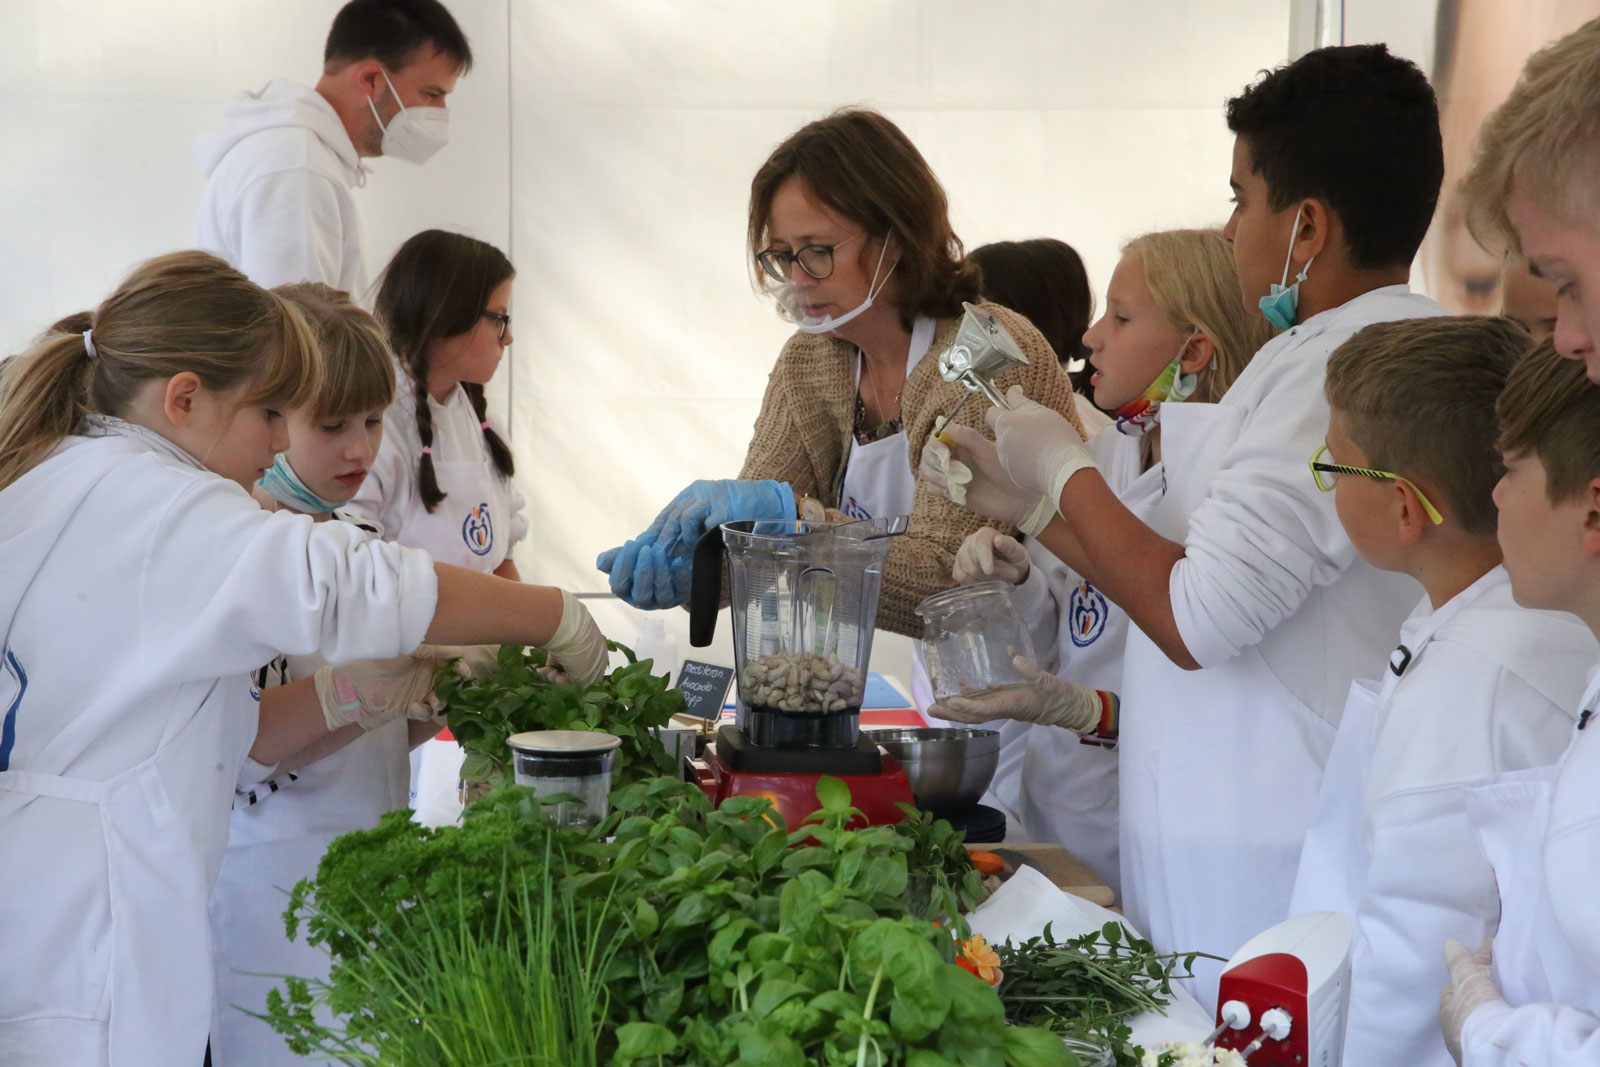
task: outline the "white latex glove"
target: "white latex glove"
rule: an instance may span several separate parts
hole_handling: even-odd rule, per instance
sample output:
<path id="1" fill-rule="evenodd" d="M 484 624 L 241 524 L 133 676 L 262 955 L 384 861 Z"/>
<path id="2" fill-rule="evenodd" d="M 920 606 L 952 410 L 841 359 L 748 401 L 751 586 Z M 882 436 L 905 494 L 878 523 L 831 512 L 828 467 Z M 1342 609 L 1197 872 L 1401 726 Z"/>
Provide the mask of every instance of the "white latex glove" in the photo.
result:
<path id="1" fill-rule="evenodd" d="M 1005 398 L 1011 410 L 992 406 L 986 413 L 986 421 L 995 432 L 999 462 L 1013 481 L 1024 490 L 1042 495 L 1055 506 L 1068 479 L 1079 470 L 1096 466 L 1078 430 L 1062 415 L 1029 399 L 1021 387 L 1013 385 Z"/>
<path id="2" fill-rule="evenodd" d="M 364 660 L 337 667 L 325 665 L 314 673 L 314 686 L 330 731 L 355 722 L 368 731 L 396 718 L 431 719 L 442 707 L 433 694 L 434 674 L 445 660 L 419 649 L 418 653 L 382 660 Z"/>
<path id="3" fill-rule="evenodd" d="M 977 514 L 1018 527 L 1031 536 L 1037 536 L 1055 515 L 1055 506 L 1040 495 L 1020 489 L 1000 464 L 994 443 L 977 430 L 959 425 L 951 425 L 942 432 L 943 440 L 931 437 L 926 441 L 919 466 L 919 477 L 934 491 L 946 496 Z M 952 490 L 957 483 L 962 486 L 964 500 L 956 501 Z"/>
<path id="4" fill-rule="evenodd" d="M 482 679 L 498 672 L 498 645 L 449 646 L 445 645 L 424 645 L 417 648 L 416 655 L 432 657 L 442 663 L 448 661 L 456 674 L 466 679 Z"/>
<path id="5" fill-rule="evenodd" d="M 958 585 L 967 585 L 985 581 L 1001 580 L 1019 586 L 1028 576 L 1031 565 L 1027 552 L 1021 543 L 991 527 L 981 527 L 968 536 L 957 551 L 953 569 L 953 578 Z"/>
<path id="6" fill-rule="evenodd" d="M 544 646 L 559 666 L 577 685 L 589 685 L 605 675 L 610 664 L 606 640 L 586 608 L 570 591 L 561 590 L 563 610 L 555 635 Z"/>
<path id="7" fill-rule="evenodd" d="M 1472 954 L 1454 940 L 1445 943 L 1445 958 L 1452 982 L 1446 987 L 1440 997 L 1439 1020 L 1447 1048 L 1458 1065 L 1462 1062 L 1461 1033 L 1468 1019 L 1480 1006 L 1504 1000 L 1492 979 L 1490 971 L 1492 939 L 1486 941 Z"/>
<path id="8" fill-rule="evenodd" d="M 931 706 L 928 714 L 954 721 L 973 724 L 985 723 L 998 719 L 1008 719 L 1061 727 L 1082 735 L 1091 731 L 1100 723 L 1102 704 L 1097 691 L 1057 677 L 1042 670 L 1028 658 L 1018 655 L 1012 662 L 1028 685 L 985 694 L 976 698 L 950 697 Z"/>

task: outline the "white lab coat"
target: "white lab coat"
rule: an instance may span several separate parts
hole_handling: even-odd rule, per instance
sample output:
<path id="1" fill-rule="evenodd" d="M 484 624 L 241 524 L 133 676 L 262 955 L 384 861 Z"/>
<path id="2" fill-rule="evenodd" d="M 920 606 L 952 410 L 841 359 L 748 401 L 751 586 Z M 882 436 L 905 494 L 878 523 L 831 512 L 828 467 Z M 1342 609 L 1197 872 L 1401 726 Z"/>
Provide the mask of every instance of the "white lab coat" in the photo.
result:
<path id="1" fill-rule="evenodd" d="M 263 287 L 304 280 L 325 283 L 365 304 L 369 282 L 363 255 L 360 225 L 352 190 L 365 182 L 365 172 L 351 139 L 330 103 L 315 90 L 276 78 L 259 91 L 239 93 L 227 106 L 221 131 L 199 135 L 191 153 L 207 180 L 196 222 L 195 246 L 220 256 Z"/>
<path id="2" fill-rule="evenodd" d="M 1170 405 L 1161 412 L 1166 493 L 1148 521 L 1158 533 L 1183 543 L 1186 554 L 1171 571 L 1169 591 L 1178 631 L 1201 670 L 1182 671 L 1138 628 L 1130 628 L 1124 665 L 1120 743 L 1122 889 L 1128 916 L 1162 951 L 1199 950 L 1227 958 L 1252 935 L 1286 917 L 1301 846 L 1350 681 L 1387 655 L 1389 642 L 1421 591 L 1410 578 L 1378 572 L 1358 559 L 1336 516 L 1331 495 L 1318 491 L 1306 463 L 1325 438 L 1329 411 L 1323 388 L 1327 356 L 1357 329 L 1375 322 L 1443 314 L 1441 306 L 1401 285 L 1377 289 L 1306 321 L 1265 344 L 1219 403 Z M 1200 959 L 1190 989 L 1211 1009 L 1221 964 Z"/>
<path id="3" fill-rule="evenodd" d="M 409 806 L 410 751 L 408 723 L 399 719 L 379 726 L 332 753 L 291 773 L 266 777 L 269 769 L 247 760 L 247 773 L 236 788 L 227 846 L 208 907 L 212 929 L 215 994 L 210 1040 L 214 1067 L 263 1067 L 276 1063 L 291 1067 L 304 1062 L 269 1025 L 242 1011 L 263 1012 L 268 993 L 282 982 L 265 974 L 327 979 L 331 960 L 325 949 L 287 938 L 283 918 L 290 890 L 302 879 L 313 878 L 327 846 L 341 834 L 375 827 L 384 814 Z M 309 676 L 327 661 L 315 655 L 280 658 L 281 672 L 264 684 L 284 684 Z M 319 1017 L 331 1021 L 324 1007 L 318 1006 Z"/>
<path id="4" fill-rule="evenodd" d="M 428 397 L 433 430 L 432 455 L 435 474 L 445 497 L 430 514 L 421 503 L 418 479 L 422 445 L 415 417 L 415 391 L 408 373 L 398 368 L 400 392 L 385 413 L 384 439 L 369 474 L 344 513 L 354 520 L 375 526 L 383 539 L 426 549 L 436 560 L 488 573 L 496 569 L 528 533 L 524 499 L 511 480 L 503 477 L 494 466 L 480 422 L 464 389 L 458 383 L 442 404 Z"/>
<path id="5" fill-rule="evenodd" d="M 1437 990 L 1449 981 L 1441 950 L 1447 939 L 1476 947 L 1492 929 L 1498 911 L 1494 874 L 1468 822 L 1466 784 L 1489 775 L 1554 763 L 1567 743 L 1590 666 L 1600 654 L 1600 646 L 1576 616 L 1518 608 L 1504 568 L 1496 567 L 1435 611 L 1426 598 L 1400 630 L 1400 642 L 1380 680 L 1355 682 L 1324 775 L 1318 808 L 1304 847 L 1290 912 L 1335 909 L 1354 922 L 1350 1002 L 1343 1058 L 1347 1067 L 1389 1062 L 1421 1067 L 1453 1067 L 1439 1030 Z"/>
<path id="6" fill-rule="evenodd" d="M 1600 1062 L 1600 868 L 1600 734 L 1591 715 L 1575 733 L 1557 765 L 1533 771 L 1505 774 L 1474 789 L 1468 809 L 1500 888 L 1501 915 L 1493 949 L 1493 976 L 1506 1001 L 1482 1006 L 1469 1017 L 1462 1031 L 1463 1067 L 1592 1067 Z M 1590 713 L 1600 706 L 1600 672 L 1596 670 L 1579 706 Z"/>
<path id="7" fill-rule="evenodd" d="M 385 413 L 383 442 L 365 482 L 342 513 L 353 520 L 374 526 L 383 539 L 426 550 L 436 560 L 489 574 L 502 564 L 528 532 L 524 498 L 511 480 L 501 476 L 494 464 L 470 399 L 458 383 L 442 403 L 427 397 L 433 428 L 432 455 L 435 477 L 446 497 L 429 513 L 421 502 L 418 475 L 422 444 L 416 421 L 416 391 L 408 371 L 397 365 L 398 395 Z M 464 750 L 448 735 L 425 742 L 412 752 L 410 798 L 418 821 L 433 827 L 457 821 L 462 808 L 457 789 Z"/>
<path id="8" fill-rule="evenodd" d="M 1019 827 L 1012 837 L 1061 844 L 1120 894 L 1120 866 L 1118 850 L 1118 755 L 1114 749 L 1083 743 L 1074 732 L 1051 726 L 1031 725 L 1015 770 Z M 1030 624 L 1030 635 L 1041 666 L 1062 677 L 1091 688 L 1120 693 L 1128 624 L 1127 614 L 1034 539 L 1024 541 L 1032 567 L 1015 592 L 1019 614 Z M 1161 497 L 1160 465 L 1141 472 L 1141 440 L 1107 428 L 1089 439 L 1091 453 L 1111 489 L 1137 515 L 1144 515 Z"/>
<path id="9" fill-rule="evenodd" d="M 432 562 L 423 554 L 361 538 L 352 527 L 263 511 L 238 485 L 218 477 L 151 432 L 129 427 L 98 438 L 70 438 L 50 458 L 0 492 L 0 689 L 0 834 L 5 854 L 0 883 L 0 1061 L 11 1067 L 160 1067 L 201 1062 L 211 1017 L 212 979 L 205 908 L 225 842 L 234 784 L 259 715 L 248 674 L 281 650 L 342 660 L 393 656 L 417 646 L 432 616 L 437 594 Z"/>

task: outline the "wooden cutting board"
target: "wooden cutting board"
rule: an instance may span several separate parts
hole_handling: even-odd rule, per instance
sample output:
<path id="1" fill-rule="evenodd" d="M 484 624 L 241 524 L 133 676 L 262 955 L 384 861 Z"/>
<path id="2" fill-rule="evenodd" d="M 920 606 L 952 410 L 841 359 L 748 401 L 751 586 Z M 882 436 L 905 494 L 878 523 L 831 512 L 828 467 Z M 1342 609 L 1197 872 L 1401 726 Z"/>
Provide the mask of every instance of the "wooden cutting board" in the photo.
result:
<path id="1" fill-rule="evenodd" d="M 1014 865 L 1013 858 L 1005 856 L 1007 852 L 1017 853 L 1034 864 L 1059 888 L 1104 907 L 1113 908 L 1116 903 L 1115 892 L 1106 885 L 1085 865 L 1064 848 L 1058 845 L 1045 843 L 1019 843 L 1007 841 L 997 844 L 976 844 L 967 846 L 973 850 L 997 852 L 1007 860 L 1008 873 Z"/>

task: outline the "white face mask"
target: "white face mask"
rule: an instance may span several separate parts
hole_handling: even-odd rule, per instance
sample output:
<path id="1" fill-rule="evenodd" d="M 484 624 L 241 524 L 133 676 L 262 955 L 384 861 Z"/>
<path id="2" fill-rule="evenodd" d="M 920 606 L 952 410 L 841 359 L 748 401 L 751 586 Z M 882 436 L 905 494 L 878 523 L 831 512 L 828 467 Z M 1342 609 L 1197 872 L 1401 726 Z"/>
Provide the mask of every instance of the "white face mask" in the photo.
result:
<path id="1" fill-rule="evenodd" d="M 385 128 L 373 101 L 369 96 L 369 106 L 383 133 L 380 154 L 418 164 L 424 163 L 448 143 L 449 127 L 449 109 L 442 107 L 402 107 Z M 386 72 L 381 73 L 398 103 L 400 98 Z"/>
<path id="2" fill-rule="evenodd" d="M 870 308 L 875 298 L 883 289 L 898 262 L 891 264 L 888 271 L 884 273 L 881 283 L 878 276 L 883 264 L 889 242 L 886 238 L 866 298 L 861 304 L 840 316 L 827 315 L 820 318 L 805 316 L 803 297 L 794 290 L 792 283 L 786 283 L 773 291 L 774 297 L 800 331 L 810 334 L 820 334 L 829 333 L 853 320 Z"/>

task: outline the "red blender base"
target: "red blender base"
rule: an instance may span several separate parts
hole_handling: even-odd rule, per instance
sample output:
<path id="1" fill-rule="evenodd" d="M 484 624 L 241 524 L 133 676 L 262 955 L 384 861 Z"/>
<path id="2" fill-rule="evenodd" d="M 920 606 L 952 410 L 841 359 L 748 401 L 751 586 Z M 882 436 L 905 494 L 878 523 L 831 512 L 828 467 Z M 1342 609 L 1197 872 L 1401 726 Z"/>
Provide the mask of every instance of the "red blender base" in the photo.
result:
<path id="1" fill-rule="evenodd" d="M 820 775 L 815 773 L 735 772 L 719 755 L 715 743 L 706 747 L 703 762 L 697 760 L 695 768 L 700 786 L 716 806 L 730 796 L 758 796 L 771 800 L 790 830 L 798 828 L 807 816 L 819 809 L 816 787 Z M 853 805 L 866 815 L 866 823 L 856 819 L 851 826 L 896 824 L 905 817 L 895 802 L 914 805 L 907 774 L 892 757 L 883 753 L 881 773 L 874 775 L 837 775 L 850 791 Z"/>

